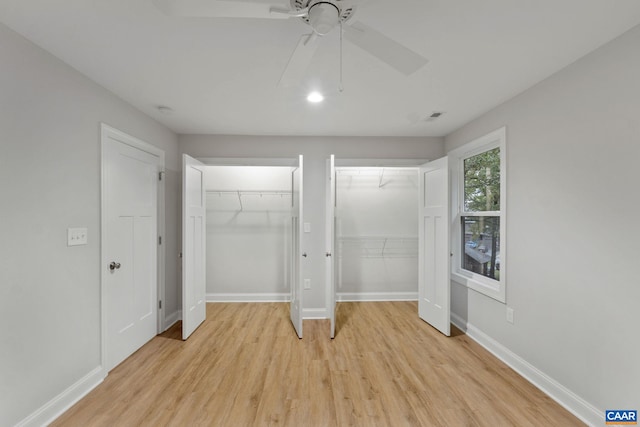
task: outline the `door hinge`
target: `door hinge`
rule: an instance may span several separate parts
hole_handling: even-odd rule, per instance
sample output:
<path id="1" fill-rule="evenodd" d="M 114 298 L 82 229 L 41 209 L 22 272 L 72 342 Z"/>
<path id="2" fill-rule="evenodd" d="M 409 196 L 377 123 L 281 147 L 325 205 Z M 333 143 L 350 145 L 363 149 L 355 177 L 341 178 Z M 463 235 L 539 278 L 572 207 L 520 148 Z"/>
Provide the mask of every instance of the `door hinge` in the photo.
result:
<path id="1" fill-rule="evenodd" d="M 165 173 L 164 171 L 160 171 L 158 174 L 158 178 L 160 182 L 161 180 L 162 182 L 163 176 Z"/>
<path id="2" fill-rule="evenodd" d="M 158 236 L 158 244 L 161 245 L 162 243 L 162 236 Z"/>
<path id="3" fill-rule="evenodd" d="M 162 302 L 163 301 L 159 300 L 159 309 L 162 309 Z"/>

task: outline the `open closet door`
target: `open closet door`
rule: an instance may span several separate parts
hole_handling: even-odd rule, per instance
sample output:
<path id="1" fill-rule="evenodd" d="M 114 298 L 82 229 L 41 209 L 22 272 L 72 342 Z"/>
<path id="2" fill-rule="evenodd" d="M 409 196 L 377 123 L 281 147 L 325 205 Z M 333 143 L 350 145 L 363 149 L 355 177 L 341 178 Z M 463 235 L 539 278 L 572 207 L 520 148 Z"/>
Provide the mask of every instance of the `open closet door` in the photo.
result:
<path id="1" fill-rule="evenodd" d="M 335 221 L 336 189 L 335 158 L 333 154 L 327 161 L 326 184 L 326 224 L 325 228 L 326 236 L 326 276 L 328 299 L 328 306 L 330 322 L 330 336 L 333 340 L 335 336 L 336 324 L 336 291 L 335 268 L 335 258 L 336 254 L 335 247 Z"/>
<path id="2" fill-rule="evenodd" d="M 302 295 L 303 287 L 302 268 L 301 270 L 302 258 L 308 255 L 302 252 L 303 220 L 303 156 L 300 154 L 299 159 L 298 167 L 292 171 L 292 191 L 291 232 L 291 254 L 292 258 L 291 263 L 291 290 L 290 317 L 297 334 L 300 339 L 303 335 Z"/>
<path id="3" fill-rule="evenodd" d="M 419 316 L 448 337 L 450 334 L 450 275 L 449 194 L 449 179 L 448 158 L 445 157 L 420 166 L 419 251 Z"/>
<path id="4" fill-rule="evenodd" d="M 182 278 L 182 339 L 186 340 L 206 318 L 206 300 L 205 261 L 206 227 L 205 216 L 206 212 L 203 164 L 183 153 L 182 234 L 182 261 L 183 265 Z"/>

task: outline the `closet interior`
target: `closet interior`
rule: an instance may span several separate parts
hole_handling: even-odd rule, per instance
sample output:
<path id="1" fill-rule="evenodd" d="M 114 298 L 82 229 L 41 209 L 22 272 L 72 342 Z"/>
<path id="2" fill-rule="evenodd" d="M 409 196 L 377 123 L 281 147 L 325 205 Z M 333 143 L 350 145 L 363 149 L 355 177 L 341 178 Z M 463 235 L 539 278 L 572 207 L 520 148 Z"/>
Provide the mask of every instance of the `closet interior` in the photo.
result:
<path id="1" fill-rule="evenodd" d="M 292 168 L 277 166 L 207 166 L 205 170 L 206 213 L 206 289 L 208 300 L 217 301 L 285 300 L 290 293 L 290 271 L 292 188 Z"/>
<path id="2" fill-rule="evenodd" d="M 418 169 L 413 167 L 336 167 L 336 249 L 338 253 L 336 268 L 336 289 L 338 301 L 400 299 L 417 299 L 418 285 Z"/>

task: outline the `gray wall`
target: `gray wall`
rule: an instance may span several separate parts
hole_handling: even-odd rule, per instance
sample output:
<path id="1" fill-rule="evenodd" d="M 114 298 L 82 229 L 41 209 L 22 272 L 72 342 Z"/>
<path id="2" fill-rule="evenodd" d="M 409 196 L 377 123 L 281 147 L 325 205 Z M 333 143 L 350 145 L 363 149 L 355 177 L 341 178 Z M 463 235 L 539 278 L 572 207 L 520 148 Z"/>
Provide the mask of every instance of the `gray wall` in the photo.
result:
<path id="1" fill-rule="evenodd" d="M 304 290 L 303 301 L 306 316 L 326 316 L 325 273 L 325 237 L 324 228 L 325 206 L 325 176 L 326 160 L 332 153 L 341 158 L 365 159 L 370 158 L 386 159 L 407 158 L 435 159 L 444 156 L 444 140 L 440 138 L 324 137 L 237 136 L 209 135 L 180 135 L 180 151 L 195 157 L 296 158 L 300 154 L 304 155 L 304 193 L 303 198 L 305 217 L 304 222 L 311 223 L 311 233 L 304 235 L 304 249 L 309 255 L 303 266 L 303 274 L 311 280 L 311 290 Z"/>
<path id="2" fill-rule="evenodd" d="M 640 153 L 640 26 L 636 28 L 447 137 L 446 148 L 450 150 L 502 126 L 507 125 L 507 232 L 508 256 L 506 293 L 507 305 L 515 309 L 515 325 L 505 322 L 505 305 L 454 283 L 452 287 L 452 311 L 599 409 L 636 408 L 640 399 L 640 348 L 637 329 L 640 322 L 640 288 L 637 275 L 640 235 L 637 218 L 639 206 L 637 175 Z"/>
<path id="3" fill-rule="evenodd" d="M 0 346 L 0 425 L 9 426 L 20 421 L 100 365 L 100 122 L 104 122 L 155 145 L 165 151 L 167 169 L 167 253 L 176 252 L 177 200 L 178 174 L 177 137 L 170 131 L 4 26 L 0 25 L 0 237 Z M 88 227 L 88 242 L 87 246 L 66 247 L 67 227 Z M 168 261 L 166 274 L 168 290 L 175 288 L 177 265 Z"/>

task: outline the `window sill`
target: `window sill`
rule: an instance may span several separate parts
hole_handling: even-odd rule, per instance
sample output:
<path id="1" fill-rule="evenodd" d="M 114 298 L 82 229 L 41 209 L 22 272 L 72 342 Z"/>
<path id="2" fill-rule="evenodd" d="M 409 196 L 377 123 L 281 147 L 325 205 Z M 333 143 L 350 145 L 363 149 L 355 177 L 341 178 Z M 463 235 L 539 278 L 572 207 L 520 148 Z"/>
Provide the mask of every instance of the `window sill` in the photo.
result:
<path id="1" fill-rule="evenodd" d="M 451 280 L 457 283 L 502 303 L 506 303 L 506 296 L 504 290 L 504 283 L 500 282 L 497 286 L 491 286 L 473 278 L 456 272 L 451 272 Z"/>

